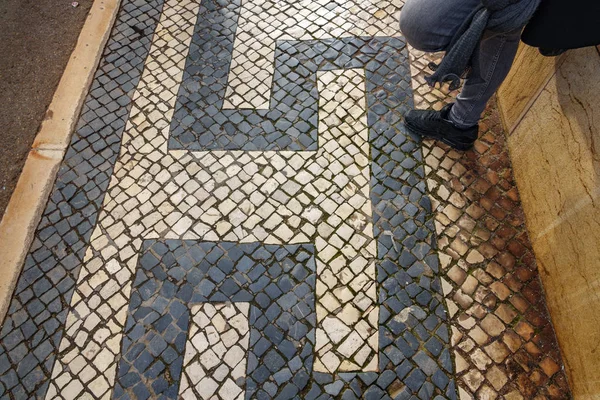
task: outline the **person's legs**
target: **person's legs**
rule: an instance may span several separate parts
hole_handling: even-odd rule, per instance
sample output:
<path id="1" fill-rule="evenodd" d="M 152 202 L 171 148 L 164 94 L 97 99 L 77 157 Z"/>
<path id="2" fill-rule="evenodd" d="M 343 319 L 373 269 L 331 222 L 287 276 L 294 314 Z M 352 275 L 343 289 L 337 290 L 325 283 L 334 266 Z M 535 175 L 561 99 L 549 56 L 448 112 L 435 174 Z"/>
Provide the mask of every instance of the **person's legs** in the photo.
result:
<path id="1" fill-rule="evenodd" d="M 449 118 L 457 127 L 466 128 L 477 124 L 489 100 L 499 87 L 506 77 L 511 67 L 516 54 L 520 39 L 520 30 L 506 34 L 494 34 L 486 32 L 480 44 L 479 63 L 481 76 L 471 76 L 467 79 L 450 112 Z"/>
<path id="2" fill-rule="evenodd" d="M 406 1 L 400 13 L 400 30 L 410 45 L 419 50 L 429 52 L 436 52 L 445 50 L 458 29 L 464 21 L 480 3 L 480 0 L 406 0 Z"/>
<path id="3" fill-rule="evenodd" d="M 506 34 L 495 34 L 491 32 L 486 32 L 480 44 L 479 63 L 479 76 L 472 75 L 466 80 L 461 92 L 457 97 L 455 104 L 449 110 L 448 115 L 443 115 L 457 127 L 462 129 L 475 126 L 478 122 L 487 102 L 502 83 L 511 67 L 518 45 L 520 37 L 520 30 Z M 445 51 L 457 30 L 476 7 L 480 6 L 480 0 L 407 0 L 401 12 L 400 19 L 400 28 L 408 43 L 419 50 L 430 52 Z"/>

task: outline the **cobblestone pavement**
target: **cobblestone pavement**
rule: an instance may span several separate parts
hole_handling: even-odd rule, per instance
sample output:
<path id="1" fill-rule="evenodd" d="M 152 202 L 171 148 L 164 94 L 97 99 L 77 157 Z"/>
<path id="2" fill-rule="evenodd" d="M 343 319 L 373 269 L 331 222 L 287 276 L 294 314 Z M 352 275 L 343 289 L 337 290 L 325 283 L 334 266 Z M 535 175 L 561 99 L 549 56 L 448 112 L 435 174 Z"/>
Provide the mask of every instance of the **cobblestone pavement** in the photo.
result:
<path id="1" fill-rule="evenodd" d="M 402 115 L 411 107 L 439 107 L 451 97 L 423 86 L 424 55 L 408 49 L 397 27 L 401 1 L 270 1 L 208 0 L 124 0 L 117 20 L 26 262 L 0 335 L 0 397 L 5 398 L 115 398 L 288 399 L 529 398 L 568 398 L 568 388 L 528 242 L 500 128 L 491 113 L 475 150 L 461 154 L 411 138 L 402 126 Z"/>
<path id="2" fill-rule="evenodd" d="M 524 217 L 512 172 L 504 134 L 493 100 L 485 113 L 480 126 L 480 138 L 472 151 L 459 153 L 444 145 L 426 141 L 423 148 L 428 191 L 435 211 L 435 225 L 443 291 L 449 314 L 452 333 L 451 343 L 460 398 L 495 399 L 567 399 L 571 397 L 559 350 L 545 303 L 534 255 L 527 234 Z M 439 55 L 430 55 L 411 49 L 411 69 L 416 107 L 440 109 L 457 93 L 446 93 L 428 88 L 423 78 L 429 62 L 438 60 Z"/>

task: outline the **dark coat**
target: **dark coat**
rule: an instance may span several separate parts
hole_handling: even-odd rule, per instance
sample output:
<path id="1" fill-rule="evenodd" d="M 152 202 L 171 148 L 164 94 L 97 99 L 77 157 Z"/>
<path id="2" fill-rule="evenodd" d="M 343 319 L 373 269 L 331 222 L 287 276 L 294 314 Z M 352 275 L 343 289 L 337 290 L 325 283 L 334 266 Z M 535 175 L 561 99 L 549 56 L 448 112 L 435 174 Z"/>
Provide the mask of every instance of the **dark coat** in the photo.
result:
<path id="1" fill-rule="evenodd" d="M 526 27 L 522 35 L 522 40 L 530 46 L 549 49 L 570 49 L 600 44 L 600 0 L 542 0 L 540 6 Z"/>

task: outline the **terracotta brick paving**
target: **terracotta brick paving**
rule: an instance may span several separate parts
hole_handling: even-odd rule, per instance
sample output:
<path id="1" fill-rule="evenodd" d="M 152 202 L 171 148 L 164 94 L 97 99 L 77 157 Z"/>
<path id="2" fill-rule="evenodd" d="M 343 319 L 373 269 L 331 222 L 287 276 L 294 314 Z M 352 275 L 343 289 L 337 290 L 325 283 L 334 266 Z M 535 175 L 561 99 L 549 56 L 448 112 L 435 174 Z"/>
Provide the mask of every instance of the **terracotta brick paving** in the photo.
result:
<path id="1" fill-rule="evenodd" d="M 438 248 L 442 269 L 442 286 L 451 319 L 452 333 L 451 344 L 455 358 L 456 374 L 460 398 L 495 399 L 566 399 L 571 397 L 557 342 L 546 307 L 535 259 L 525 225 L 525 219 L 514 180 L 504 133 L 494 100 L 489 105 L 480 126 L 480 137 L 473 149 L 466 152 L 457 152 L 445 145 L 424 141 L 427 184 L 434 208 Z M 456 94 L 429 88 L 422 77 L 428 73 L 427 64 L 438 57 L 411 49 L 411 69 L 416 107 L 439 109 L 452 100 Z"/>

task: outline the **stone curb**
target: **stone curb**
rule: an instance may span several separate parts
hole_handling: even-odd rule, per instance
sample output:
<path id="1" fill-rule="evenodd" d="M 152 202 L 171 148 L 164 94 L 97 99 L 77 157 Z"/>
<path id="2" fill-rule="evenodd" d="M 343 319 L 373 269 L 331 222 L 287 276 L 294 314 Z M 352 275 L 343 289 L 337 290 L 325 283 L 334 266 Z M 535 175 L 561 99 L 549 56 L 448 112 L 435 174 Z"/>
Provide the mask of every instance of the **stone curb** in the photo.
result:
<path id="1" fill-rule="evenodd" d="M 34 234 L 68 145 L 82 106 L 118 12 L 120 0 L 95 0 L 79 36 L 76 46 L 72 53 L 28 156 L 17 184 L 0 224 L 0 321 L 3 321 L 26 255 L 30 247 Z"/>

